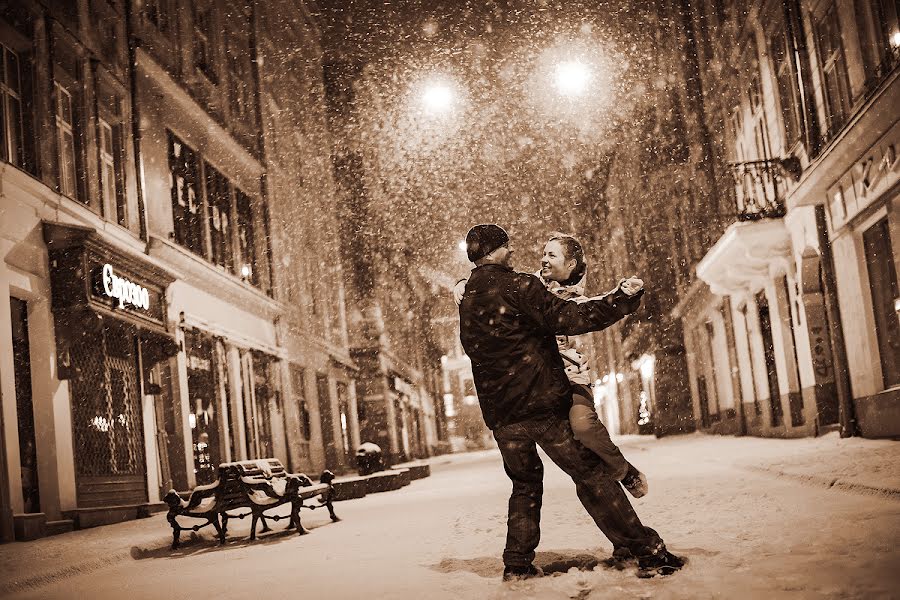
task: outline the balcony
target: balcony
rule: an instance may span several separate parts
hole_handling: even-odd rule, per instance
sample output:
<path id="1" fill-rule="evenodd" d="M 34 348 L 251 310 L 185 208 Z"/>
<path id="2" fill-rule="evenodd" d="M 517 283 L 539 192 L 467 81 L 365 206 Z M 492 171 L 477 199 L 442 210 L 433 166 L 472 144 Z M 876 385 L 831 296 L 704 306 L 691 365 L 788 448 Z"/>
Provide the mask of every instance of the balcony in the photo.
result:
<path id="1" fill-rule="evenodd" d="M 782 218 L 786 215 L 785 198 L 788 178 L 795 180 L 800 178 L 801 166 L 798 158 L 792 156 L 784 159 L 763 159 L 729 164 L 731 173 L 735 183 L 736 197 L 738 209 L 737 217 L 738 221 L 755 221 L 769 218 Z"/>
<path id="2" fill-rule="evenodd" d="M 710 286 L 712 293 L 720 295 L 732 295 L 742 293 L 753 293 L 765 286 L 766 282 L 788 271 L 791 252 L 791 237 L 782 219 L 786 215 L 785 194 L 789 179 L 796 180 L 800 177 L 801 166 L 798 159 L 791 157 L 784 159 L 764 159 L 731 164 L 731 173 L 735 181 L 738 212 L 736 222 L 730 225 L 697 266 L 697 276 Z"/>

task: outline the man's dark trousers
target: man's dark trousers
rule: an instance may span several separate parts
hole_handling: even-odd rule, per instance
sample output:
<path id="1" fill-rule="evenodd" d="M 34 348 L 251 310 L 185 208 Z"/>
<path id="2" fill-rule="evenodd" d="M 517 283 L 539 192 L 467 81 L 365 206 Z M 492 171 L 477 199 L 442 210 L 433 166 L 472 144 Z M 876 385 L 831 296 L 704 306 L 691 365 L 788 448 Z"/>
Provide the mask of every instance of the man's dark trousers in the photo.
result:
<path id="1" fill-rule="evenodd" d="M 615 548 L 628 548 L 636 557 L 654 554 L 664 547 L 662 540 L 654 530 L 643 525 L 632 507 L 619 483 L 613 479 L 598 456 L 576 441 L 567 419 L 551 416 L 500 426 L 493 431 L 503 459 L 506 472 L 512 481 L 513 488 L 509 503 L 508 532 L 503 559 L 506 566 L 525 566 L 532 563 L 540 537 L 540 515 L 543 487 L 543 466 L 537 451 L 538 444 L 554 462 L 575 481 L 578 497 L 599 528 L 610 540 Z"/>

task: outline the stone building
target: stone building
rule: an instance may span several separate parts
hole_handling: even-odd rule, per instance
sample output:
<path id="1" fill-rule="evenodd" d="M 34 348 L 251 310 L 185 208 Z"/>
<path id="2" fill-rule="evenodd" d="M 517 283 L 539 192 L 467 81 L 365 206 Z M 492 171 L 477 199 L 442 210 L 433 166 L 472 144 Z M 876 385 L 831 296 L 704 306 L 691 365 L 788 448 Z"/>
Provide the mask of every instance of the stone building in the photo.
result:
<path id="1" fill-rule="evenodd" d="M 3 52 L 0 220 L 2 298 L 11 308 L 0 313 L 0 388 L 2 404 L 0 487 L 4 539 L 34 536 L 132 518 L 156 509 L 168 489 L 186 490 L 213 477 L 218 462 L 275 455 L 293 469 L 341 468 L 356 437 L 352 362 L 349 356 L 339 267 L 320 269 L 337 221 L 327 214 L 334 191 L 324 130 L 318 25 L 301 2 L 242 4 L 211 0 L 190 3 L 173 0 L 80 0 L 76 2 L 5 2 L 0 9 L 0 48 Z M 275 56 L 287 39 L 304 70 Z"/>

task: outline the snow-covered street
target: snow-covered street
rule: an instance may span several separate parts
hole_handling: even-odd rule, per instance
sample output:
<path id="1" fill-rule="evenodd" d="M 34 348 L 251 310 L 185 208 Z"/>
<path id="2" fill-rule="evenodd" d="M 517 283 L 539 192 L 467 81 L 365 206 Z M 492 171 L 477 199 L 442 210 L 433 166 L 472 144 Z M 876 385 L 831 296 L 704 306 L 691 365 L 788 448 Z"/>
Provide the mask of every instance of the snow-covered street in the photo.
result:
<path id="1" fill-rule="evenodd" d="M 5 547 L 0 562 L 8 577 L 15 572 L 17 556 L 23 569 L 29 552 L 45 555 L 57 551 L 59 562 L 82 560 L 59 549 L 63 543 L 76 553 L 78 536 L 84 536 L 84 553 L 110 551 L 134 538 L 129 558 L 20 591 L 14 598 L 246 598 L 257 597 L 376 598 L 714 598 L 895 598 L 900 585 L 900 558 L 896 546 L 900 520 L 900 503 L 897 495 L 899 446 L 894 441 L 840 440 L 834 435 L 797 441 L 695 435 L 661 439 L 631 437 L 620 440 L 625 454 L 649 475 L 650 494 L 635 504 L 642 519 L 661 533 L 671 550 L 689 559 L 686 569 L 668 578 L 637 579 L 632 568 L 620 571 L 606 569 L 578 570 L 608 556 L 611 548 L 578 503 L 571 480 L 547 461 L 541 543 L 536 561 L 550 576 L 513 584 L 500 582 L 509 484 L 495 450 L 433 459 L 432 475 L 401 490 L 336 504 L 342 522 L 331 524 L 325 511 L 303 512 L 304 523 L 313 533 L 302 537 L 277 530 L 254 543 L 246 542 L 247 522 L 236 523 L 226 547 L 215 546 L 208 532 L 174 552 L 168 550 L 164 516 Z M 873 476 L 888 490 L 881 494 L 865 490 L 866 475 Z M 776 476 L 773 467 L 790 476 Z"/>

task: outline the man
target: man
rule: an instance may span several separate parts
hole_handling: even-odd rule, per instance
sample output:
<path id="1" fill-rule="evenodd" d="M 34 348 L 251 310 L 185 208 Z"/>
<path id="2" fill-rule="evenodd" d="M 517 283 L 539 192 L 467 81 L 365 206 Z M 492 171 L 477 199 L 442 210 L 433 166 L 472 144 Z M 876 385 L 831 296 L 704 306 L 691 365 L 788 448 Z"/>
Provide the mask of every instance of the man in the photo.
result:
<path id="1" fill-rule="evenodd" d="M 543 465 L 537 452 L 537 444 L 575 482 L 578 497 L 603 533 L 613 542 L 615 557 L 637 556 L 642 575 L 673 573 L 685 563 L 667 551 L 659 534 L 641 523 L 617 481 L 606 470 L 600 458 L 575 440 L 567 416 L 572 402 L 570 386 L 556 342 L 556 335 L 576 335 L 604 329 L 638 308 L 642 293 L 629 296 L 618 290 L 603 298 L 579 303 L 566 301 L 549 292 L 536 276 L 514 272 L 510 266 L 512 252 L 507 232 L 495 224 L 473 226 L 466 236 L 467 256 L 476 265 L 470 276 L 460 307 L 460 336 L 463 347 L 471 360 L 475 385 L 486 426 L 492 430 L 513 486 L 509 503 L 508 532 L 504 554 L 504 580 L 541 576 L 541 572 L 532 564 L 540 537 L 540 514 L 543 486 Z"/>

